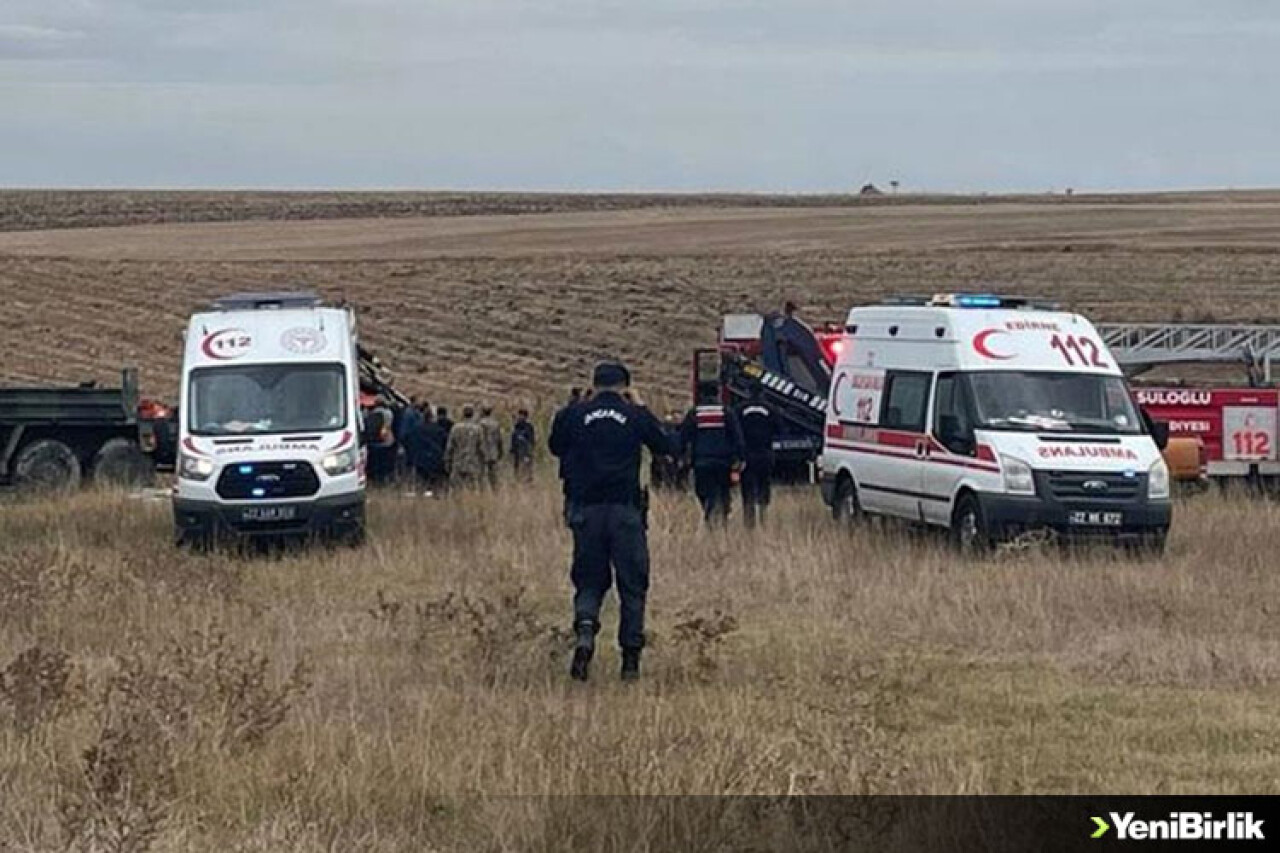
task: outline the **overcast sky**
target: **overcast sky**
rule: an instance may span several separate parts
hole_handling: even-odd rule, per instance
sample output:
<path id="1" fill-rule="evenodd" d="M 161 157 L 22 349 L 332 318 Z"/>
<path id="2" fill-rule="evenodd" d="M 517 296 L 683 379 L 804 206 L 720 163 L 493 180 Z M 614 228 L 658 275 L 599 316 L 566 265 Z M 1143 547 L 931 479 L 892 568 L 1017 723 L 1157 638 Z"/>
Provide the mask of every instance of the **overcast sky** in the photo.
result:
<path id="1" fill-rule="evenodd" d="M 1280 3 L 1275 0 L 0 0 L 0 186 L 334 187 L 841 191 L 867 181 L 940 191 L 1280 186 Z"/>

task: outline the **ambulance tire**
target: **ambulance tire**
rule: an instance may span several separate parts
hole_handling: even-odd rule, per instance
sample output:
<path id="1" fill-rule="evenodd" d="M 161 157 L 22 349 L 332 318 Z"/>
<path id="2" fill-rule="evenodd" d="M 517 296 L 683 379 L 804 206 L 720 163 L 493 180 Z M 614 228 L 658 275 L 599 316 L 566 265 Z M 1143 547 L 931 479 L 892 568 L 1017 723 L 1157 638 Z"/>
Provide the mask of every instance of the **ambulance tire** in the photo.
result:
<path id="1" fill-rule="evenodd" d="M 40 439 L 26 446 L 18 453 L 13 466 L 14 480 L 20 490 L 33 493 L 42 493 L 74 490 L 80 485 L 82 477 L 81 464 L 74 451 L 63 442 L 53 439 Z"/>
<path id="2" fill-rule="evenodd" d="M 950 533 L 953 546 L 957 552 L 963 556 L 980 556 L 991 551 L 993 543 L 979 500 L 972 493 L 966 492 L 958 499 L 952 518 Z"/>
<path id="3" fill-rule="evenodd" d="M 852 477 L 847 474 L 842 474 L 837 482 L 834 498 L 832 502 L 832 511 L 834 520 L 845 526 L 852 527 L 860 523 L 865 517 L 858 500 L 857 489 Z"/>

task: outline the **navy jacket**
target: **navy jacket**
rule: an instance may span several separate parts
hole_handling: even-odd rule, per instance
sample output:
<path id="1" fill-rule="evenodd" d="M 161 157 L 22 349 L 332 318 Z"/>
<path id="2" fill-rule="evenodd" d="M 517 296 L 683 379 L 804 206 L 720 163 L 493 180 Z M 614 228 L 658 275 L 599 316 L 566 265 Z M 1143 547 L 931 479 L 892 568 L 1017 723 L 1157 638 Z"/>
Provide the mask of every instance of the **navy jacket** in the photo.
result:
<path id="1" fill-rule="evenodd" d="M 743 443 L 740 425 L 734 411 L 721 403 L 696 406 L 688 412 L 681 428 L 681 442 L 690 454 L 694 466 L 707 465 L 731 465 L 741 460 Z"/>
<path id="2" fill-rule="evenodd" d="M 588 401 L 570 408 L 564 418 L 556 418 L 549 441 L 550 451 L 563 461 L 571 459 L 569 482 L 571 495 L 581 503 L 590 505 L 607 504 L 635 505 L 640 498 L 640 466 L 643 446 L 658 455 L 672 455 L 676 449 L 663 430 L 661 424 L 648 409 L 631 404 L 615 393 L 601 392 Z"/>
<path id="3" fill-rule="evenodd" d="M 566 423 L 578 406 L 582 405 L 581 401 L 575 401 L 568 404 L 556 412 L 553 418 L 548 439 L 548 445 L 554 455 L 558 457 L 558 473 L 560 479 L 567 482 L 572 479 L 573 465 L 573 456 L 572 452 L 556 453 L 554 444 L 557 434 L 563 435 L 567 427 Z"/>
<path id="4" fill-rule="evenodd" d="M 778 415 L 764 402 L 752 401 L 741 405 L 736 411 L 743 435 L 744 456 L 749 459 L 764 459 L 771 458 L 773 454 L 773 443 L 780 430 Z"/>

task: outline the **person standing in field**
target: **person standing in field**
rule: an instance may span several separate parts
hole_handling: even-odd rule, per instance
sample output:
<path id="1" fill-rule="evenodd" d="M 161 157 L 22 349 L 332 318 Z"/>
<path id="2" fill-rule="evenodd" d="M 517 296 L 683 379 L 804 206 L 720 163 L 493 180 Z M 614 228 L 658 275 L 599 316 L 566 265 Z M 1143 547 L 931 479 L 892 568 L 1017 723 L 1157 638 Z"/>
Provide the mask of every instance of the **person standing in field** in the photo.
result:
<path id="1" fill-rule="evenodd" d="M 630 386 L 630 375 L 624 365 L 606 361 L 595 368 L 593 379 L 596 393 L 590 401 L 570 407 L 567 416 L 558 419 L 549 441 L 552 453 L 561 459 L 573 456 L 573 503 L 569 519 L 575 542 L 570 576 L 574 587 L 573 618 L 576 641 L 569 675 L 576 680 L 587 680 L 594 652 L 601 608 L 610 587 L 617 582 L 621 614 L 618 638 L 622 653 L 621 677 L 628 681 L 639 678 L 641 654 L 645 644 L 645 614 L 650 570 L 644 495 L 640 483 L 641 450 L 647 446 L 651 453 L 669 455 L 675 450 L 660 424 L 635 395 L 629 403 L 622 395 Z"/>
<path id="2" fill-rule="evenodd" d="M 444 431 L 446 436 L 451 433 L 455 424 L 453 420 L 449 417 L 449 412 L 448 408 L 444 406 L 440 406 L 436 411 L 436 422 Z"/>
<path id="3" fill-rule="evenodd" d="M 517 417 L 512 429 L 510 444 L 510 453 L 516 478 L 521 481 L 528 482 L 532 480 L 534 451 L 536 444 L 536 435 L 534 425 L 530 422 L 528 410 L 522 408 L 517 413 Z"/>
<path id="4" fill-rule="evenodd" d="M 445 467 L 452 484 L 462 486 L 475 486 L 482 482 L 486 474 L 483 429 L 475 418 L 475 410 L 471 405 L 463 408 L 463 420 L 455 425 L 448 435 L 445 458 Z"/>
<path id="5" fill-rule="evenodd" d="M 491 406 L 486 405 L 482 409 L 479 423 L 483 436 L 483 442 L 482 446 L 486 481 L 490 487 L 496 487 L 498 476 L 498 466 L 504 455 L 502 429 L 494 414 Z"/>
<path id="6" fill-rule="evenodd" d="M 774 464 L 773 442 L 779 431 L 778 415 L 764 402 L 761 387 L 753 386 L 750 400 L 738 408 L 736 412 L 742 431 L 744 464 L 740 472 L 744 519 L 746 526 L 751 528 L 764 521 L 764 517 L 771 498 L 771 481 Z"/>
<path id="7" fill-rule="evenodd" d="M 723 524 L 727 519 L 730 511 L 733 467 L 741 460 L 742 441 L 740 425 L 734 411 L 719 401 L 719 386 L 712 382 L 699 384 L 699 404 L 688 412 L 681 428 L 681 444 L 688 454 L 693 468 L 695 492 L 708 525 Z"/>

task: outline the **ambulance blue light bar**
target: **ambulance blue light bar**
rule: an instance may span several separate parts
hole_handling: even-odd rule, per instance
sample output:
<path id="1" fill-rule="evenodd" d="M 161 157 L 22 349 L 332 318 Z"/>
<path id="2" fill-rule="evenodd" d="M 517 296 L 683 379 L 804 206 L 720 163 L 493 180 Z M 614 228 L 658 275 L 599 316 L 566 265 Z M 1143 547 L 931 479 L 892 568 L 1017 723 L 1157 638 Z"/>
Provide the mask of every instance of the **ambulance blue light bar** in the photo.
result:
<path id="1" fill-rule="evenodd" d="M 1053 310 L 1058 308 L 1057 304 L 1046 301 L 1014 296 L 1001 296 L 993 294 L 938 294 L 933 297 L 929 304 L 934 307 L 948 307 L 974 309 L 994 309 L 998 308 L 1009 309 Z"/>

